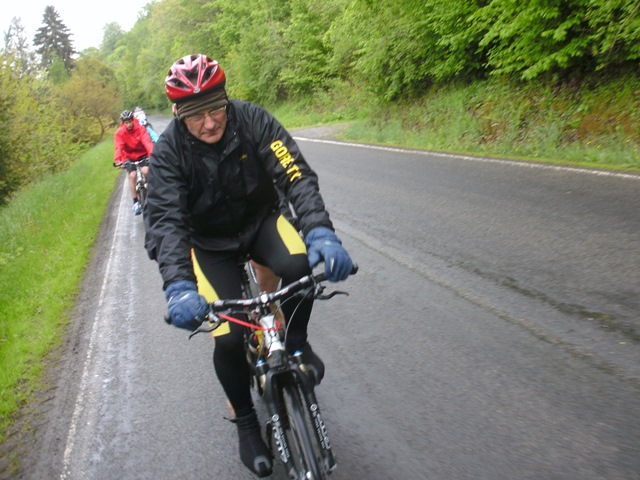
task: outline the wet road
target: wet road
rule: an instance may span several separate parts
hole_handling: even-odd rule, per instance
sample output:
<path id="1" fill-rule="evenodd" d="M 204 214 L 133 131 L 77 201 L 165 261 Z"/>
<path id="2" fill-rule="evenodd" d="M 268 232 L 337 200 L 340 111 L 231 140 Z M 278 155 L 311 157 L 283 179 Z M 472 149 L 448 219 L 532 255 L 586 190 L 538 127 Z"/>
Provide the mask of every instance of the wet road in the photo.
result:
<path id="1" fill-rule="evenodd" d="M 357 276 L 339 286 L 351 295 L 316 304 L 309 332 L 313 346 L 326 362 L 327 376 L 317 391 L 339 464 L 333 479 L 640 479 L 640 343 L 639 339 L 640 177 L 342 144 L 317 138 L 317 130 L 295 133 L 310 163 L 319 172 L 321 189 L 338 232 L 361 269 Z M 113 202 L 78 307 L 73 340 L 64 360 L 66 373 L 49 405 L 49 419 L 42 431 L 43 446 L 25 477 L 70 479 L 254 479 L 238 461 L 235 427 L 225 420 L 224 397 L 212 371 L 210 338 L 186 339 L 186 334 L 162 323 L 165 307 L 158 270 L 144 253 L 142 220 L 130 214 L 130 201 L 122 183 L 114 195 Z"/>

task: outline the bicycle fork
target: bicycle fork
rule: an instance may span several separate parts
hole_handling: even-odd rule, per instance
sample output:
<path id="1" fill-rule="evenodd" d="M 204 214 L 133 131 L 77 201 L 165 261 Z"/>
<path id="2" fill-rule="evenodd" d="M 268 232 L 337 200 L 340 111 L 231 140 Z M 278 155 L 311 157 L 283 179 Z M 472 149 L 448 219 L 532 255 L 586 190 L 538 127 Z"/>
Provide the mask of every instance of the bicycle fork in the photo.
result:
<path id="1" fill-rule="evenodd" d="M 264 328 L 263 342 L 270 347 L 267 362 L 260 359 L 256 365 L 256 372 L 262 393 L 269 415 L 268 427 L 272 430 L 269 438 L 273 438 L 279 456 L 287 471 L 291 472 L 296 470 L 292 462 L 291 453 L 287 442 L 280 412 L 280 403 L 278 393 L 278 381 L 274 376 L 287 372 L 287 356 L 284 346 L 276 329 L 275 314 L 263 315 L 259 320 L 260 325 Z"/>
<path id="2" fill-rule="evenodd" d="M 286 437 L 284 428 L 283 419 L 280 415 L 280 411 L 279 398 L 277 393 L 278 389 L 276 382 L 273 377 L 276 372 L 275 370 L 270 370 L 263 374 L 269 377 L 264 383 L 271 388 L 263 389 L 263 398 L 267 408 L 269 416 L 269 420 L 267 423 L 267 427 L 268 436 L 274 441 L 278 456 L 284 465 L 287 472 L 295 471 L 295 467 L 292 460 L 291 453 Z M 261 366 L 258 366 L 259 371 Z"/>
<path id="3" fill-rule="evenodd" d="M 308 410 L 313 421 L 314 431 L 321 450 L 324 471 L 330 474 L 336 469 L 337 465 L 336 461 L 322 416 L 312 383 L 304 371 L 304 366 L 301 361 L 301 352 L 296 352 L 295 357 L 297 365 L 292 369 L 300 371 L 295 374 L 301 379 L 301 389 L 305 399 L 305 403 L 304 407 Z"/>

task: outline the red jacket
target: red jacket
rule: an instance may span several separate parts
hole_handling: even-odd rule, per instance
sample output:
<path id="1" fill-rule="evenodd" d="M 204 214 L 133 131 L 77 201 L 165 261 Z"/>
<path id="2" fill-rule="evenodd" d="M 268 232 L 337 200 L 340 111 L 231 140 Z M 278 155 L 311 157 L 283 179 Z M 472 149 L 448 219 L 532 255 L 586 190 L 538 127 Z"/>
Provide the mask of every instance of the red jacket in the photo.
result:
<path id="1" fill-rule="evenodd" d="M 114 141 L 115 147 L 114 158 L 116 163 L 123 163 L 128 160 L 138 160 L 144 157 L 149 157 L 153 149 L 153 144 L 145 127 L 139 124 L 138 120 L 134 118 L 133 127 L 130 131 L 124 125 L 123 121 L 115 134 Z"/>

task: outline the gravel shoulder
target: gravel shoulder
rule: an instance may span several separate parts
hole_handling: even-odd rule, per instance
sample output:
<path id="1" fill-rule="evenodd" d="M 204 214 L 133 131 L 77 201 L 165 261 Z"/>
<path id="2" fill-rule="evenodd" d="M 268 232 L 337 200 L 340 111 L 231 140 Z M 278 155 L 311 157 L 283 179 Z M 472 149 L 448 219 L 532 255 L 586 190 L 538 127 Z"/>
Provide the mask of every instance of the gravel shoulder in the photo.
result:
<path id="1" fill-rule="evenodd" d="M 291 129 L 290 132 L 294 137 L 303 137 L 317 139 L 338 140 L 338 135 L 348 127 L 349 123 L 342 123 L 340 124 L 326 125 L 320 126 L 297 129 Z"/>

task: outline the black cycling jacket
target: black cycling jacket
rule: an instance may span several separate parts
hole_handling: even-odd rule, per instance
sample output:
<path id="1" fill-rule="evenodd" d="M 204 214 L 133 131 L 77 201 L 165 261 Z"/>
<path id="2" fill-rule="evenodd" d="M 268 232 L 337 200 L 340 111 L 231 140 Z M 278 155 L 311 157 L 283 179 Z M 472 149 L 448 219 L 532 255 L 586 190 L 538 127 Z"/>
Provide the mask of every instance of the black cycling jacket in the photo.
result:
<path id="1" fill-rule="evenodd" d="M 196 246 L 209 250 L 242 252 L 250 245 L 264 218 L 279 207 L 276 185 L 292 204 L 298 217 L 298 226 L 305 235 L 312 227 L 321 226 L 333 228 L 319 190 L 317 177 L 306 162 L 294 140 L 276 119 L 260 106 L 232 99 L 227 109 L 228 122 L 221 142 L 209 145 L 193 137 L 181 121 L 174 117 L 155 145 L 149 162 L 148 199 L 144 214 L 146 232 L 145 247 L 150 258 L 157 260 L 165 287 L 173 281 L 183 279 L 196 281 L 190 255 L 191 246 Z"/>

